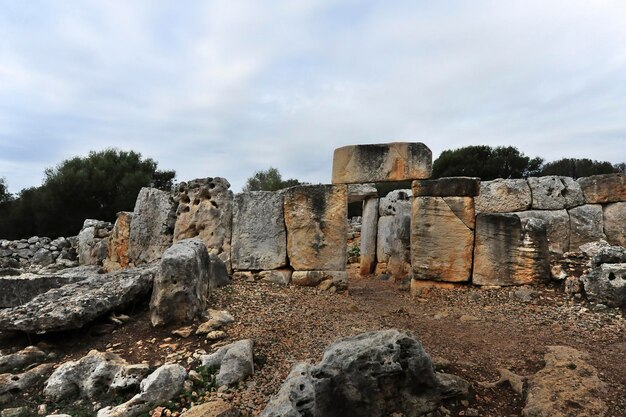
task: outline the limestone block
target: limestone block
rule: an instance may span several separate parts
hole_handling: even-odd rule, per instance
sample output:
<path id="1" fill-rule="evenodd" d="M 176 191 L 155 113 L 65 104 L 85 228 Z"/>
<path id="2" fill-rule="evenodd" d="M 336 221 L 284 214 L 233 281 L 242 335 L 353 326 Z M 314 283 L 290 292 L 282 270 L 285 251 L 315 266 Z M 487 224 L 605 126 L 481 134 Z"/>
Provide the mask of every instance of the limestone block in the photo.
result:
<path id="1" fill-rule="evenodd" d="M 411 261 L 410 250 L 411 222 L 411 201 L 406 201 L 402 204 L 398 204 L 396 214 L 392 216 L 384 216 L 379 218 L 378 226 L 377 247 L 377 260 L 387 264 L 386 272 L 395 279 L 400 279 L 405 277 L 409 271 L 405 266 Z"/>
<path id="2" fill-rule="evenodd" d="M 549 251 L 561 254 L 569 251 L 570 241 L 570 221 L 569 216 L 566 210 L 531 210 L 515 213 L 522 219 L 533 218 L 542 220 L 546 222 L 546 230 L 549 247 Z"/>
<path id="3" fill-rule="evenodd" d="M 626 174 L 619 173 L 615 174 L 606 174 L 580 178 L 577 181 L 581 188 L 586 202 L 588 204 L 605 203 L 626 201 Z"/>
<path id="4" fill-rule="evenodd" d="M 414 197 L 421 196 L 444 197 L 458 196 L 459 197 L 474 197 L 479 195 L 480 189 L 480 179 L 469 177 L 447 177 L 443 178 L 430 180 L 416 180 L 412 182 L 412 191 Z"/>
<path id="5" fill-rule="evenodd" d="M 293 271 L 286 269 L 278 269 L 276 270 L 262 271 L 258 273 L 259 279 L 263 281 L 270 282 L 280 285 L 287 285 L 290 283 Z"/>
<path id="6" fill-rule="evenodd" d="M 92 219 L 86 219 L 81 230 L 78 235 L 78 247 L 77 251 L 80 265 L 101 265 L 107 253 L 101 250 L 103 247 L 100 243 L 103 235 L 107 235 L 112 226 L 111 223 Z M 106 250 L 106 245 L 104 247 Z"/>
<path id="7" fill-rule="evenodd" d="M 226 179 L 217 177 L 213 178 L 208 177 L 180 183 L 178 187 L 178 194 L 175 199 L 179 205 L 176 211 L 176 221 L 174 231 L 174 242 L 185 239 L 197 237 L 203 241 L 209 252 L 216 255 L 225 262 L 228 271 L 231 271 L 231 247 L 233 204 L 233 193 L 229 190 L 230 184 Z"/>
<path id="8" fill-rule="evenodd" d="M 618 307 L 622 306 L 626 306 L 626 263 L 604 263 L 594 267 L 586 274 L 581 277 L 587 297 L 592 301 Z"/>
<path id="9" fill-rule="evenodd" d="M 133 212 L 133 218 L 130 229 L 128 254 L 130 262 L 136 265 L 148 263 L 160 258 L 163 252 L 171 245 L 175 219 L 175 205 L 169 193 L 156 189 L 143 187 L 139 194 Z"/>
<path id="10" fill-rule="evenodd" d="M 292 275 L 291 283 L 300 286 L 308 286 L 310 287 L 317 286 L 323 282 L 330 280 L 340 289 L 347 288 L 348 279 L 348 275 L 346 271 L 294 271 Z"/>
<path id="11" fill-rule="evenodd" d="M 285 193 L 284 209 L 287 232 L 287 251 L 291 266 L 296 270 L 327 270 L 332 271 L 345 270 L 347 254 L 347 186 L 319 185 L 299 186 L 288 189 Z"/>
<path id="12" fill-rule="evenodd" d="M 517 214 L 500 214 L 480 213 L 476 219 L 476 232 L 472 283 L 479 285 L 522 285 L 531 284 L 540 280 L 547 280 L 550 276 L 549 253 L 545 222 L 539 219 L 531 218 L 521 220 Z"/>
<path id="13" fill-rule="evenodd" d="M 277 192 L 256 191 L 237 194 L 234 199 L 232 248 L 231 252 L 233 270 L 269 270 L 282 267 L 287 264 L 286 231 L 284 220 L 283 193 Z"/>
<path id="14" fill-rule="evenodd" d="M 380 199 L 379 208 L 379 216 L 391 216 L 401 211 L 404 212 L 407 205 L 410 207 L 411 198 L 412 192 L 410 189 L 400 189 L 398 190 L 394 190 L 390 192 L 385 196 Z"/>
<path id="15" fill-rule="evenodd" d="M 554 210 L 567 209 L 581 205 L 585 203 L 580 184 L 571 178 L 562 176 L 545 176 L 543 177 L 532 177 L 528 178 L 528 183 L 530 187 L 532 196 L 532 208 L 542 210 Z"/>
<path id="16" fill-rule="evenodd" d="M 483 181 L 480 185 L 480 194 L 475 198 L 476 212 L 482 212 L 502 213 L 529 210 L 532 200 L 530 188 L 527 181 L 523 179 L 497 179 L 492 181 Z"/>
<path id="17" fill-rule="evenodd" d="M 332 184 L 341 184 L 398 181 L 429 178 L 432 170 L 432 151 L 422 143 L 395 142 L 396 143 L 345 146 L 334 150 L 332 180 Z"/>
<path id="18" fill-rule="evenodd" d="M 349 184 L 348 187 L 348 203 L 352 203 L 367 200 L 365 199 L 373 198 L 378 196 L 378 193 L 375 184 Z"/>
<path id="19" fill-rule="evenodd" d="M 608 204 L 603 207 L 603 213 L 604 231 L 608 242 L 613 245 L 626 246 L 626 202 L 617 202 L 615 203 Z"/>
<path id="20" fill-rule="evenodd" d="M 189 322 L 201 314 L 206 310 L 209 293 L 209 279 L 210 258 L 204 243 L 198 239 L 187 239 L 174 244 L 164 252 L 156 275 L 154 279 L 154 287 L 150 304 L 150 313 L 152 325 L 157 326 L 173 323 L 178 324 Z"/>
<path id="21" fill-rule="evenodd" d="M 364 201 L 362 220 L 360 243 L 360 275 L 367 275 L 371 274 L 376 264 L 377 231 L 378 223 L 379 198 L 371 198 Z"/>
<path id="22" fill-rule="evenodd" d="M 413 277 L 417 279 L 456 282 L 466 281 L 470 279 L 474 236 L 473 223 L 467 224 L 467 220 L 474 217 L 474 208 L 473 197 L 415 197 L 412 204 L 410 244 L 411 250 L 411 262 L 413 270 Z"/>
<path id="23" fill-rule="evenodd" d="M 131 212 L 119 212 L 108 242 L 108 255 L 104 262 L 104 266 L 107 271 L 110 271 L 128 267 L 130 263 L 128 253 L 129 249 L 130 229 L 133 213 Z"/>
<path id="24" fill-rule="evenodd" d="M 603 217 L 602 206 L 598 204 L 588 204 L 568 210 L 570 218 L 570 251 L 577 251 L 579 247 L 584 244 L 600 240 L 607 240 L 603 230 Z"/>

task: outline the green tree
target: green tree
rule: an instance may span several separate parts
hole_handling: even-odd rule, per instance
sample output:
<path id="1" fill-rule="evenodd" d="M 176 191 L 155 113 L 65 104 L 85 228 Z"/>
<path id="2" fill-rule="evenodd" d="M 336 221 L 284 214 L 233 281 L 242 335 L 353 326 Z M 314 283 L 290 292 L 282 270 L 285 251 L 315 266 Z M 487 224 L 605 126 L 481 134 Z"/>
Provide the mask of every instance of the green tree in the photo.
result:
<path id="1" fill-rule="evenodd" d="M 274 191 L 290 187 L 301 184 L 297 179 L 291 179 L 283 180 L 279 170 L 271 166 L 269 169 L 265 170 L 256 171 L 253 176 L 247 179 L 246 184 L 243 188 L 243 191 Z"/>
<path id="2" fill-rule="evenodd" d="M 77 234 L 86 218 L 114 221 L 118 211 L 132 211 L 138 193 L 142 187 L 151 186 L 167 190 L 172 188 L 175 171 L 161 171 L 157 169 L 157 163 L 149 158 L 143 159 L 139 152 L 108 149 L 103 151 L 92 151 L 85 157 L 75 157 L 64 161 L 55 167 L 46 169 L 44 182 L 41 187 L 23 190 L 5 213 L 14 226 L 0 223 L 0 237 L 21 238 L 34 235 L 55 237 L 73 235 Z"/>
<path id="3" fill-rule="evenodd" d="M 465 176 L 478 177 L 484 180 L 492 180 L 498 178 L 523 178 L 538 174 L 544 159 L 537 157 L 531 158 L 523 154 L 516 147 L 492 147 L 484 145 L 478 145 L 443 151 L 433 164 L 433 178 L 456 176 Z"/>
<path id="4" fill-rule="evenodd" d="M 598 161 L 585 158 L 584 159 L 572 158 L 564 158 L 559 160 L 547 163 L 541 169 L 540 175 L 554 175 L 567 176 L 577 178 L 601 174 L 615 173 L 620 172 L 619 164 L 613 165 L 609 162 L 603 161 Z"/>
<path id="5" fill-rule="evenodd" d="M 8 192 L 8 188 L 6 183 L 6 179 L 2 177 L 0 177 L 0 204 L 4 203 L 11 200 L 12 199 L 12 195 Z"/>

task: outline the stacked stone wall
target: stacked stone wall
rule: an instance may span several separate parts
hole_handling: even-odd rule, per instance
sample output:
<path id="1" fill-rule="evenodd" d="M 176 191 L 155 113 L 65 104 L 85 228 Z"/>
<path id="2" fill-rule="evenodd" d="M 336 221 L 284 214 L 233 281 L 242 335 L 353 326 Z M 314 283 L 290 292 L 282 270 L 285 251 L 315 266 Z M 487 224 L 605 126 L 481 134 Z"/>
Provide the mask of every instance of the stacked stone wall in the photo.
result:
<path id="1" fill-rule="evenodd" d="M 0 240 L 0 268 L 16 268 L 30 270 L 37 270 L 51 265 L 70 266 L 76 265 L 78 241 L 77 237 L 60 237 L 55 239 L 34 236 L 28 239 L 12 240 Z"/>

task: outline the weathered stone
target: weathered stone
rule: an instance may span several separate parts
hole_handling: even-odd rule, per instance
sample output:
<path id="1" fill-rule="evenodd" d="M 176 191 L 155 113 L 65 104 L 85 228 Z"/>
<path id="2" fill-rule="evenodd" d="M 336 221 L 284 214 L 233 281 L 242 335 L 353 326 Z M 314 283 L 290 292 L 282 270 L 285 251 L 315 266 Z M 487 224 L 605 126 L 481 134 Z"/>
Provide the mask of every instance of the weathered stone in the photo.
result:
<path id="1" fill-rule="evenodd" d="M 263 281 L 270 282 L 280 285 L 287 285 L 291 282 L 292 271 L 287 269 L 280 269 L 278 270 L 262 271 L 258 273 L 259 279 Z"/>
<path id="2" fill-rule="evenodd" d="M 106 397 L 114 393 L 138 387 L 141 380 L 149 373 L 148 365 L 130 365 L 118 355 L 110 352 L 101 352 L 93 350 L 77 361 L 68 361 L 58 367 L 46 382 L 43 393 L 46 398 L 55 402 L 79 398 L 92 400 Z"/>
<path id="3" fill-rule="evenodd" d="M 0 397 L 9 394 L 15 395 L 22 392 L 30 390 L 34 386 L 46 378 L 53 371 L 54 364 L 41 364 L 22 373 L 13 375 L 15 374 L 6 373 L 0 374 Z M 0 398 L 0 405 L 2 405 L 2 401 Z"/>
<path id="4" fill-rule="evenodd" d="M 626 202 L 617 202 L 615 203 L 608 204 L 603 207 L 603 213 L 604 233 L 606 234 L 606 238 L 609 243 L 613 245 L 626 246 Z"/>
<path id="5" fill-rule="evenodd" d="M 467 394 L 469 383 L 452 375 L 436 373 L 430 358 L 413 335 L 392 329 L 362 334 L 357 336 L 340 339 L 327 348 L 320 363 L 313 365 L 302 363 L 295 365 L 279 391 L 270 401 L 260 416 L 271 417 L 325 416 L 330 417 L 382 417 L 400 413 L 407 417 L 418 417 L 435 410 L 443 399 Z"/>
<path id="6" fill-rule="evenodd" d="M 528 183 L 530 187 L 532 196 L 532 208 L 540 210 L 554 210 L 567 209 L 581 205 L 585 203 L 579 183 L 569 177 L 559 176 L 546 176 L 544 177 L 532 177 L 528 178 Z"/>
<path id="7" fill-rule="evenodd" d="M 586 361 L 587 355 L 570 347 L 562 346 L 548 346 L 548 352 L 544 356 L 545 367 L 534 375 L 527 378 L 527 391 L 526 404 L 522 412 L 523 417 L 567 417 L 571 416 L 586 417 L 602 417 L 606 415 L 607 407 L 599 394 L 605 390 L 606 386 L 598 377 L 598 371 Z"/>
<path id="8" fill-rule="evenodd" d="M 412 182 L 412 192 L 414 197 L 422 196 L 439 197 L 474 197 L 479 195 L 480 189 L 480 179 L 471 177 L 446 177 L 444 178 L 429 180 L 416 180 Z"/>
<path id="9" fill-rule="evenodd" d="M 24 305 L 0 310 L 0 330 L 15 330 L 30 333 L 42 333 L 80 328 L 94 319 L 106 313 L 128 305 L 136 300 L 149 294 L 152 287 L 154 268 L 134 268 L 106 274 L 99 274 L 86 272 L 83 280 L 52 289 L 34 298 Z"/>
<path id="10" fill-rule="evenodd" d="M 41 248 L 34 254 L 31 260 L 31 265 L 46 266 L 51 264 L 55 262 L 54 261 L 52 254 L 48 249 Z"/>
<path id="11" fill-rule="evenodd" d="M 556 253 L 561 254 L 569 251 L 570 245 L 570 219 L 566 210 L 531 210 L 529 211 L 515 213 L 522 219 L 533 218 L 545 221 L 546 225 L 546 230 L 549 248 L 550 251 Z"/>
<path id="12" fill-rule="evenodd" d="M 231 278 L 229 274 L 228 269 L 224 261 L 217 255 L 211 252 L 209 255 L 210 260 L 209 273 L 209 288 L 212 290 L 216 288 L 221 287 L 227 285 L 231 283 Z"/>
<path id="13" fill-rule="evenodd" d="M 492 181 L 483 181 L 480 185 L 480 194 L 475 198 L 476 212 L 483 212 L 502 213 L 509 212 L 524 211 L 531 207 L 532 198 L 530 188 L 527 181 L 523 179 L 497 179 Z"/>
<path id="14" fill-rule="evenodd" d="M 187 239 L 175 243 L 163 253 L 159 268 L 154 280 L 154 287 L 150 304 L 150 316 L 153 327 L 172 323 L 179 324 L 190 322 L 206 309 L 209 292 L 209 273 L 210 259 L 206 247 L 200 239 Z"/>
<path id="15" fill-rule="evenodd" d="M 377 250 L 376 254 L 378 262 L 382 262 L 387 264 L 386 272 L 396 279 L 404 278 L 410 271 L 405 266 L 410 263 L 411 207 L 411 201 L 407 200 L 395 204 L 395 214 L 380 217 L 378 223 Z"/>
<path id="16" fill-rule="evenodd" d="M 621 173 L 615 174 L 606 174 L 580 178 L 577 180 L 582 190 L 586 204 L 608 203 L 615 202 L 626 201 L 626 175 Z"/>
<path id="17" fill-rule="evenodd" d="M 517 214 L 502 214 L 480 213 L 476 219 L 476 232 L 472 282 L 477 285 L 524 285 L 531 284 L 537 281 L 549 279 L 550 275 L 549 253 L 545 222 L 532 218 L 521 220 Z"/>
<path id="18" fill-rule="evenodd" d="M 18 371 L 28 366 L 45 360 L 46 354 L 38 348 L 34 346 L 29 346 L 15 353 L 0 356 L 0 374 L 3 373 Z"/>
<path id="19" fill-rule="evenodd" d="M 253 342 L 251 339 L 246 339 L 221 347 L 214 354 L 200 356 L 200 360 L 203 366 L 219 370 L 216 376 L 216 382 L 217 386 L 231 385 L 243 380 L 254 373 Z"/>
<path id="20" fill-rule="evenodd" d="M 186 376 L 185 370 L 182 366 L 175 364 L 167 364 L 160 367 L 141 382 L 140 388 L 140 392 L 123 404 L 113 407 L 107 407 L 99 410 L 96 417 L 133 417 L 149 410 L 157 405 L 167 402 L 176 396 L 182 390 Z"/>
<path id="21" fill-rule="evenodd" d="M 129 261 L 136 265 L 148 263 L 160 258 L 164 251 L 172 244 L 172 240 L 175 221 L 175 205 L 169 193 L 153 188 L 142 188 L 138 195 L 134 209 L 130 229 L 128 255 Z"/>
<path id="22" fill-rule="evenodd" d="M 570 221 L 570 251 L 576 251 L 582 244 L 593 242 L 600 240 L 607 240 L 603 230 L 603 214 L 601 205 L 584 205 L 568 210 Z"/>
<path id="23" fill-rule="evenodd" d="M 88 267 L 87 271 L 82 269 L 75 273 L 71 270 L 64 271 L 57 274 L 47 274 L 41 275 L 29 273 L 15 276 L 6 276 L 0 277 L 0 308 L 13 307 L 19 306 L 28 302 L 37 296 L 44 293 L 53 288 L 57 288 L 64 285 L 80 281 L 86 278 L 86 274 L 95 273 L 98 267 Z"/>
<path id="24" fill-rule="evenodd" d="M 379 198 L 372 198 L 365 200 L 363 205 L 362 222 L 360 241 L 360 275 L 368 275 L 372 273 L 376 264 L 376 259 L 377 237 L 378 224 Z"/>
<path id="25" fill-rule="evenodd" d="M 217 310 L 209 309 L 207 313 L 208 313 L 208 320 L 202 323 L 198 328 L 195 333 L 198 334 L 206 334 L 212 331 L 220 328 L 235 321 L 234 318 L 228 311 L 222 310 Z"/>
<path id="26" fill-rule="evenodd" d="M 188 411 L 184 413 L 184 417 L 238 417 L 241 415 L 240 411 L 222 399 L 217 399 L 209 402 L 191 407 Z"/>
<path id="27" fill-rule="evenodd" d="M 300 286 L 319 286 L 323 281 L 332 280 L 333 284 L 339 289 L 343 289 L 347 288 L 348 282 L 348 275 L 346 271 L 293 271 L 292 276 L 291 283 Z"/>
<path id="28" fill-rule="evenodd" d="M 103 264 L 107 271 L 111 271 L 128 267 L 130 262 L 129 257 L 129 248 L 130 230 L 133 214 L 132 212 L 122 212 L 117 213 L 117 219 L 113 227 L 108 243 L 108 255 Z"/>
<path id="29" fill-rule="evenodd" d="M 349 184 L 348 187 L 348 203 L 352 203 L 357 202 L 364 201 L 371 198 L 377 198 L 378 194 L 375 184 Z"/>
<path id="30" fill-rule="evenodd" d="M 405 212 L 407 205 L 411 205 L 411 193 L 412 193 L 410 189 L 400 189 L 398 190 L 394 190 L 390 192 L 384 197 L 380 198 L 379 205 L 379 216 L 392 216 L 399 212 Z"/>
<path id="31" fill-rule="evenodd" d="M 588 299 L 594 302 L 606 304 L 612 306 L 626 306 L 626 263 L 603 263 L 594 267 L 586 274 L 581 277 L 582 282 Z"/>
<path id="32" fill-rule="evenodd" d="M 105 230 L 103 234 L 108 236 L 109 231 L 112 227 L 111 223 L 92 219 L 88 219 L 84 221 L 83 227 L 78 236 L 78 253 L 79 263 L 82 265 L 101 265 L 106 257 L 106 241 L 102 243 L 102 237 L 99 236 L 99 231 Z"/>
<path id="33" fill-rule="evenodd" d="M 180 183 L 178 187 L 178 195 L 176 199 L 178 206 L 176 213 L 177 218 L 174 233 L 174 242 L 184 239 L 196 237 L 202 240 L 210 253 L 218 256 L 225 264 L 229 273 L 231 269 L 231 245 L 233 210 L 233 193 L 229 190 L 230 184 L 226 179 L 218 177 L 213 178 L 208 177 Z"/>
<path id="34" fill-rule="evenodd" d="M 287 265 L 286 230 L 284 219 L 283 192 L 256 191 L 237 194 L 234 200 L 232 249 L 232 265 L 234 270 L 267 270 L 276 269 Z"/>
<path id="35" fill-rule="evenodd" d="M 333 159 L 332 184 L 364 183 L 373 182 L 398 181 L 429 178 L 432 170 L 432 151 L 422 143 L 394 142 L 396 143 L 345 146 L 335 149 Z"/>
<path id="36" fill-rule="evenodd" d="M 418 279 L 455 282 L 468 281 L 470 277 L 472 264 L 472 255 L 474 240 L 473 223 L 466 224 L 474 215 L 474 206 L 472 197 L 414 197 L 411 216 L 411 262 L 413 270 L 413 278 Z"/>
<path id="37" fill-rule="evenodd" d="M 333 271 L 344 270 L 346 265 L 347 246 L 346 242 L 347 228 L 347 186 L 318 185 L 292 187 L 285 192 L 284 212 L 287 231 L 287 251 L 291 266 L 296 270 L 328 270 Z"/>

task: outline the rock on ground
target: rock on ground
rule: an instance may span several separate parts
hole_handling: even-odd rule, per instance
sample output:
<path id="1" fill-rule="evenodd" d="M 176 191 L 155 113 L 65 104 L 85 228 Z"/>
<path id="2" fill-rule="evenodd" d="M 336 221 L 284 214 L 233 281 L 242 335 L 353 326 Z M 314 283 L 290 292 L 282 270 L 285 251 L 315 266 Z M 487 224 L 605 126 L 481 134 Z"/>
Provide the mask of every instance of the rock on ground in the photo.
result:
<path id="1" fill-rule="evenodd" d="M 266 417 L 290 416 L 363 417 L 381 417 L 399 413 L 407 417 L 416 417 L 435 410 L 442 399 L 467 394 L 469 385 L 466 381 L 452 375 L 436 373 L 430 358 L 423 349 L 419 341 L 410 334 L 393 329 L 367 333 L 338 340 L 325 350 L 321 363 L 314 365 L 303 363 L 295 365 L 279 391 L 270 401 L 261 416 Z"/>
<path id="2" fill-rule="evenodd" d="M 0 374 L 0 406 L 12 396 L 29 390 L 34 386 L 46 378 L 53 371 L 54 364 L 41 364 L 22 373 L 13 375 L 15 374 L 6 373 Z"/>
<path id="3" fill-rule="evenodd" d="M 181 324 L 189 322 L 203 313 L 207 306 L 207 300 L 209 296 L 209 278 L 210 259 L 207 249 L 203 242 L 198 239 L 187 239 L 175 243 L 164 252 L 154 280 L 154 284 L 150 306 L 150 316 L 153 327 L 172 323 Z"/>
<path id="4" fill-rule="evenodd" d="M 525 417 L 567 417 L 571 416 L 584 417 L 603 417 L 607 411 L 607 406 L 598 395 L 606 389 L 605 384 L 599 379 L 597 370 L 585 361 L 586 355 L 570 347 L 562 346 L 550 346 L 544 358 L 545 362 L 545 367 L 527 380 L 527 393 L 526 404 L 521 415 Z"/>
<path id="5" fill-rule="evenodd" d="M 581 278 L 587 298 L 593 302 L 602 303 L 612 306 L 626 306 L 626 247 L 600 247 L 591 260 L 590 269 Z"/>
<path id="6" fill-rule="evenodd" d="M 532 198 L 530 188 L 526 179 L 497 179 L 492 181 L 483 181 L 480 185 L 480 193 L 475 199 L 476 211 L 481 212 L 504 213 L 528 210 L 531 206 Z"/>
<path id="7" fill-rule="evenodd" d="M 140 392 L 128 401 L 115 407 L 107 407 L 99 410 L 96 417 L 133 417 L 149 410 L 155 406 L 168 401 L 175 397 L 182 390 L 186 376 L 186 371 L 182 366 L 175 364 L 165 364 L 157 369 L 141 382 L 140 387 Z"/>
<path id="8" fill-rule="evenodd" d="M 254 373 L 253 341 L 250 339 L 245 339 L 219 348 L 215 353 L 208 355 L 202 355 L 200 358 L 202 365 L 208 368 L 219 369 L 216 378 L 216 383 L 218 387 L 227 385 L 231 385 L 243 380 Z"/>
<path id="9" fill-rule="evenodd" d="M 217 399 L 217 400 L 194 406 L 184 413 L 184 417 L 238 417 L 241 415 L 240 411 L 222 399 Z"/>
<path id="10" fill-rule="evenodd" d="M 43 362 L 46 357 L 46 353 L 34 346 L 29 346 L 15 353 L 0 356 L 0 373 L 13 372 L 24 368 L 35 363 Z"/>
<path id="11" fill-rule="evenodd" d="M 85 279 L 53 289 L 36 297 L 27 303 L 20 306 L 0 310 L 0 330 L 22 331 L 28 333 L 43 333 L 80 328 L 96 318 L 106 313 L 128 305 L 136 300 L 149 294 L 155 272 L 154 268 L 134 268 L 106 274 L 99 274 L 92 272 L 85 272 Z"/>

